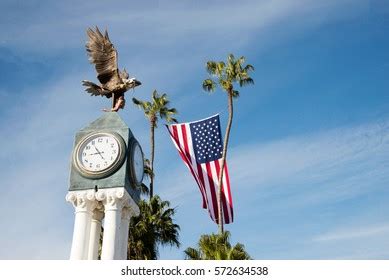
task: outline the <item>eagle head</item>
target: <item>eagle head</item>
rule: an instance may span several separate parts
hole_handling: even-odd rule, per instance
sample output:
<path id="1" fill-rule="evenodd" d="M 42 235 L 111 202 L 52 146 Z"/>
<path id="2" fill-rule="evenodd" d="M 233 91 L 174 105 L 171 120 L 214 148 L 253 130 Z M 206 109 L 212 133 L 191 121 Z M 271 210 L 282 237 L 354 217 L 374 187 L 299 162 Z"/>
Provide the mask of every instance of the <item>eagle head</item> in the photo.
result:
<path id="1" fill-rule="evenodd" d="M 140 84 L 142 83 L 135 78 L 132 78 L 128 79 L 123 79 L 123 81 L 126 87 L 126 90 L 128 90 L 136 87 L 140 85 L 142 85 Z"/>

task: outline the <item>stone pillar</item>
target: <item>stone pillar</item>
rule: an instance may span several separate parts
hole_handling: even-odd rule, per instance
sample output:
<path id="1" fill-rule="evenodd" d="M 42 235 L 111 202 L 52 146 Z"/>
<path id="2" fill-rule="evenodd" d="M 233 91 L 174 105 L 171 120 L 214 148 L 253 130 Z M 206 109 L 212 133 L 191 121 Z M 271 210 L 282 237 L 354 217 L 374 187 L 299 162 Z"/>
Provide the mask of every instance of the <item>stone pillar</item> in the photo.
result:
<path id="1" fill-rule="evenodd" d="M 91 222 L 93 210 L 96 208 L 95 194 L 94 190 L 84 190 L 82 191 L 72 191 L 67 194 L 66 199 L 68 202 L 72 203 L 75 209 L 75 218 L 73 236 L 70 258 L 72 260 L 83 260 L 87 259 L 88 255 Z"/>
<path id="2" fill-rule="evenodd" d="M 118 257 L 123 260 L 127 259 L 128 238 L 129 236 L 129 226 L 130 220 L 133 215 L 133 211 L 129 208 L 128 207 L 124 207 L 122 211 L 121 222 L 120 227 L 119 248 L 119 253 Z"/>
<path id="3" fill-rule="evenodd" d="M 101 201 L 104 207 L 105 218 L 104 225 L 104 231 L 102 248 L 101 259 L 104 260 L 110 260 L 117 259 L 118 251 L 118 245 L 119 231 L 123 200 L 125 192 L 124 193 L 124 188 L 113 188 L 111 189 L 100 189 L 96 194 L 97 200 Z"/>
<path id="4" fill-rule="evenodd" d="M 104 213 L 102 209 L 101 204 L 98 205 L 101 207 L 96 208 L 93 212 L 91 223 L 90 236 L 88 254 L 88 260 L 98 260 L 98 256 L 100 237 L 102 224 L 102 220 L 104 216 Z"/>

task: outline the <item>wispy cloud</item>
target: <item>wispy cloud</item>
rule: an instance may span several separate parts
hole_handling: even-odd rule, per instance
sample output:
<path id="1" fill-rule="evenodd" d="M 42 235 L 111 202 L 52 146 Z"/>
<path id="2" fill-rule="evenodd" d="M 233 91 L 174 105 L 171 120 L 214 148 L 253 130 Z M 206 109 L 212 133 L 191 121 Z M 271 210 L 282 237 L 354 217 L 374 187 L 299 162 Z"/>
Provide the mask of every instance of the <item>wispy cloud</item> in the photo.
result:
<path id="1" fill-rule="evenodd" d="M 126 42 L 135 45 L 142 44 L 143 48 L 149 45 L 166 45 L 177 44 L 179 39 L 181 44 L 207 41 L 207 45 L 213 42 L 217 45 L 221 38 L 235 45 L 249 40 L 252 32 L 256 32 L 265 38 L 266 34 L 270 35 L 271 27 L 281 27 L 285 30 L 294 25 L 301 26 L 305 24 L 311 28 L 335 19 L 359 13 L 367 1 L 333 0 L 321 2 L 311 0 L 297 1 L 283 0 L 281 1 L 242 1 L 238 3 L 233 1 L 222 1 L 207 2 L 205 10 L 204 4 L 181 5 L 175 2 L 169 2 L 162 5 L 138 5 L 132 2 L 125 1 L 118 3 L 120 10 L 119 12 L 116 5 L 108 5 L 104 2 L 85 1 L 73 3 L 78 9 L 68 9 L 74 6 L 68 2 L 51 2 L 43 6 L 33 6 L 28 10 L 29 16 L 40 12 L 41 17 L 26 16 L 26 10 L 19 10 L 17 5 L 8 2 L 8 9 L 13 9 L 12 20 L 6 20 L 9 15 L 5 15 L 4 26 L 0 33 L 2 39 L 1 44 L 32 51 L 46 51 L 50 49 L 63 49 L 78 46 L 84 39 L 83 30 L 88 26 L 95 25 L 108 26 L 120 43 Z M 51 39 L 49 44 L 42 44 L 47 38 Z M 215 33 L 219 35 L 217 40 L 213 40 Z M 15 19 L 19 22 L 25 24 L 15 24 Z M 125 27 L 125 36 L 123 36 L 123 27 Z"/>
<path id="2" fill-rule="evenodd" d="M 287 204 L 303 202 L 317 203 L 325 201 L 345 199 L 384 187 L 384 183 L 389 181 L 388 169 L 389 139 L 389 127 L 387 119 L 379 122 L 342 128 L 278 140 L 267 143 L 255 144 L 237 147 L 231 150 L 230 163 L 233 174 L 233 179 L 239 187 L 261 190 L 265 196 L 268 188 L 285 189 L 293 199 Z"/>
<path id="3" fill-rule="evenodd" d="M 379 235 L 387 235 L 389 232 L 389 224 L 383 224 L 379 225 L 374 225 L 366 227 L 366 224 L 359 227 L 348 228 L 346 229 L 341 229 L 323 234 L 314 237 L 313 241 L 323 242 L 334 241 L 354 239 L 367 238 L 373 238 Z"/>

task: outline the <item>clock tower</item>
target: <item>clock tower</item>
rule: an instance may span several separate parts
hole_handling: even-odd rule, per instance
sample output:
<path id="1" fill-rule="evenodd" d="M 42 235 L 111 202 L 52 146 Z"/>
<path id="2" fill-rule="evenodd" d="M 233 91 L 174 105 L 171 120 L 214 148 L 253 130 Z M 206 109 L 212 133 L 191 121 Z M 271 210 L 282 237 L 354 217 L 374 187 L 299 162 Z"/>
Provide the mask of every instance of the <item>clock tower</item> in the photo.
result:
<path id="1" fill-rule="evenodd" d="M 131 216 L 138 215 L 139 211 L 137 204 L 140 198 L 140 192 L 139 188 L 143 180 L 144 164 L 143 153 L 141 147 L 128 127 L 116 112 L 106 112 L 99 118 L 91 123 L 76 134 L 71 158 L 70 173 L 70 185 L 66 200 L 72 203 L 75 209 L 75 219 L 73 237 L 70 259 L 97 259 L 102 222 L 104 222 L 104 232 L 101 259 L 126 259 L 127 255 L 128 231 Z"/>

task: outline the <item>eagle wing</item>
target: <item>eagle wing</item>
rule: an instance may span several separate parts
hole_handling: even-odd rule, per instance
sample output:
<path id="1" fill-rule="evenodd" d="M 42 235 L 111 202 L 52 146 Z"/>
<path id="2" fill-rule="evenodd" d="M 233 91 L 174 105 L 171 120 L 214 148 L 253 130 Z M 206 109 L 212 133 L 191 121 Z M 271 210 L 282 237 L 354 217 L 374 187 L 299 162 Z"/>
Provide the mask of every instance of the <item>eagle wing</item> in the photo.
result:
<path id="1" fill-rule="evenodd" d="M 106 30 L 104 36 L 97 27 L 95 31 L 90 28 L 86 31 L 89 38 L 89 40 L 86 45 L 86 49 L 91 63 L 95 64 L 95 68 L 97 72 L 97 77 L 103 87 L 109 90 L 113 90 L 117 85 L 122 83 L 122 79 L 119 75 L 118 64 L 118 57 L 117 52 L 110 40 Z"/>

